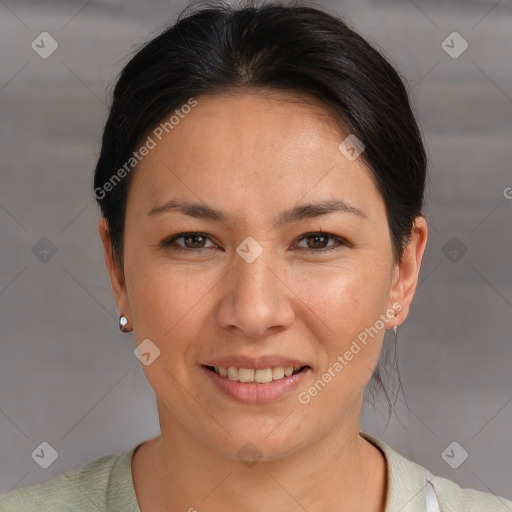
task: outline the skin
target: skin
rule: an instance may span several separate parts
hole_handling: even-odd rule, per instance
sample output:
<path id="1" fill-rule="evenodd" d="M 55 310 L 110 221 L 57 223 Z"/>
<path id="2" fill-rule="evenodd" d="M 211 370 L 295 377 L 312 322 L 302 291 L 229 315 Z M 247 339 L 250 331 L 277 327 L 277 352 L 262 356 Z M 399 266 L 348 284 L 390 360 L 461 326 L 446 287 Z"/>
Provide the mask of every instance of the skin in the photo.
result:
<path id="1" fill-rule="evenodd" d="M 386 498 L 387 470 L 383 453 L 359 435 L 364 390 L 378 361 L 385 330 L 405 322 L 414 294 L 427 239 L 426 219 L 417 216 L 410 241 L 400 262 L 394 262 L 384 202 L 361 158 L 350 162 L 337 147 L 346 138 L 327 109 L 317 102 L 297 103 L 290 94 L 257 92 L 232 95 L 204 95 L 197 98 L 199 104 L 139 163 L 129 192 L 125 223 L 124 277 L 111 252 L 108 225 L 102 218 L 98 227 L 105 251 L 105 259 L 118 309 L 128 318 L 138 344 L 148 338 L 160 349 L 160 356 L 143 369 L 157 397 L 161 435 L 140 445 L 132 461 L 133 482 L 141 512 L 190 510 L 207 511 L 291 511 L 383 512 Z M 221 394 L 203 375 L 199 365 L 209 359 L 236 354 L 256 355 L 270 353 L 297 358 L 314 369 L 298 390 L 271 404 L 243 404 Z M 361 333 L 397 302 L 403 307 L 397 316 L 385 321 L 385 327 L 305 406 L 296 398 L 322 376 Z M 351 213 L 331 213 L 272 228 L 273 217 L 299 204 L 337 197 L 365 212 L 367 219 Z M 224 211 L 232 219 L 226 222 L 193 218 L 175 211 L 148 217 L 149 210 L 172 199 L 201 202 Z M 206 233 L 207 239 L 192 240 L 178 239 L 173 246 L 191 248 L 188 254 L 157 246 L 168 237 L 191 230 Z M 254 238 L 264 250 L 256 260 L 248 264 L 235 250 L 248 235 Z M 257 447 L 262 458 L 250 468 L 237 458 L 237 453 L 248 441 Z M 309 242 L 305 235 L 320 231 L 348 240 L 343 246 L 333 238 Z M 337 248 L 319 253 L 324 246 Z"/>

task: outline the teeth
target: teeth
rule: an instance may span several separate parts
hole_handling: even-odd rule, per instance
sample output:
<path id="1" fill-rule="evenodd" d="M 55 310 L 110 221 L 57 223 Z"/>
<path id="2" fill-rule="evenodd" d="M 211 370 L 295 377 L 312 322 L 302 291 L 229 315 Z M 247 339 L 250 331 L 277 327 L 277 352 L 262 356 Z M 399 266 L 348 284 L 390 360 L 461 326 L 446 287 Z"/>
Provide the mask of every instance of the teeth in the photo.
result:
<path id="1" fill-rule="evenodd" d="M 247 383 L 247 382 L 268 383 L 274 380 L 279 380 L 287 376 L 291 376 L 295 370 L 301 369 L 292 367 L 279 367 L 260 369 L 255 370 L 246 368 L 239 368 L 230 366 L 228 367 L 214 367 L 215 372 L 222 377 L 226 377 L 231 380 L 236 380 Z"/>
<path id="2" fill-rule="evenodd" d="M 238 371 L 238 381 L 243 382 L 253 382 L 255 379 L 255 371 L 256 370 L 252 369 L 239 368 Z"/>
<path id="3" fill-rule="evenodd" d="M 285 368 L 281 367 L 277 367 L 272 369 L 272 378 L 276 380 L 278 380 L 284 378 L 285 374 Z"/>

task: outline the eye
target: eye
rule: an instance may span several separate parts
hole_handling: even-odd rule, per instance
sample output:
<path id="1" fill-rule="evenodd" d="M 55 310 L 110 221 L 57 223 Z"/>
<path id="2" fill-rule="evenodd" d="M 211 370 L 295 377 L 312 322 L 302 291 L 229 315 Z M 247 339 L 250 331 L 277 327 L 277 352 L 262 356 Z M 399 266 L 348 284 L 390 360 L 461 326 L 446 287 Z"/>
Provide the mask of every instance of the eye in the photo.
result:
<path id="1" fill-rule="evenodd" d="M 177 234 L 170 237 L 163 241 L 160 245 L 163 248 L 179 252 L 198 252 L 201 250 L 208 250 L 218 248 L 215 244 L 209 246 L 205 246 L 206 241 L 211 240 L 205 233 L 199 232 L 187 232 Z M 344 239 L 328 233 L 322 232 L 312 232 L 302 236 L 298 241 L 306 241 L 307 247 L 299 247 L 299 250 L 304 250 L 316 253 L 332 250 L 345 245 L 349 245 Z M 181 239 L 184 241 L 184 246 L 176 242 Z M 336 244 L 326 245 L 330 239 Z"/>
<path id="2" fill-rule="evenodd" d="M 187 233 L 181 233 L 173 236 L 167 239 L 162 242 L 161 246 L 165 248 L 170 248 L 173 250 L 180 252 L 189 252 L 202 249 L 211 249 L 217 247 L 214 245 L 205 248 L 205 242 L 209 239 L 207 235 L 201 232 L 191 232 Z M 176 247 L 176 241 L 182 238 L 186 246 L 184 247 L 178 244 Z"/>
<path id="3" fill-rule="evenodd" d="M 345 241 L 339 237 L 323 232 L 312 232 L 314 233 L 309 233 L 300 238 L 300 241 L 305 240 L 308 247 L 300 247 L 299 250 L 311 250 L 314 252 L 324 252 L 328 250 L 332 250 L 340 246 L 347 245 Z M 329 239 L 333 240 L 338 243 L 333 245 L 328 246 L 325 245 Z"/>

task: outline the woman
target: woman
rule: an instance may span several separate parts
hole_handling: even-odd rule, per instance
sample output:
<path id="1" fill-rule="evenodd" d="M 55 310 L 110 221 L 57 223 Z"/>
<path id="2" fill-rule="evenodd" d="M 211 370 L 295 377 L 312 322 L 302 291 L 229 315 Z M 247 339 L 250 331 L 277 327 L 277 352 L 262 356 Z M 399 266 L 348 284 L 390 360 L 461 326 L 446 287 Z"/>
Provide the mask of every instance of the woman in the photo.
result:
<path id="1" fill-rule="evenodd" d="M 99 230 L 123 332 L 134 332 L 138 356 L 156 396 L 162 434 L 120 455 L 108 455 L 44 484 L 14 491 L 0 501 L 0 511 L 245 511 L 271 510 L 320 512 L 512 511 L 512 501 L 459 486 L 402 457 L 382 441 L 359 430 L 364 393 L 370 381 L 381 382 L 376 369 L 386 330 L 394 330 L 406 320 L 411 306 L 427 240 L 427 225 L 422 211 L 427 162 L 421 138 L 402 80 L 390 64 L 343 21 L 314 8 L 270 4 L 235 8 L 220 4 L 188 15 L 143 47 L 124 68 L 116 85 L 95 174 L 94 194 L 102 211 Z"/>

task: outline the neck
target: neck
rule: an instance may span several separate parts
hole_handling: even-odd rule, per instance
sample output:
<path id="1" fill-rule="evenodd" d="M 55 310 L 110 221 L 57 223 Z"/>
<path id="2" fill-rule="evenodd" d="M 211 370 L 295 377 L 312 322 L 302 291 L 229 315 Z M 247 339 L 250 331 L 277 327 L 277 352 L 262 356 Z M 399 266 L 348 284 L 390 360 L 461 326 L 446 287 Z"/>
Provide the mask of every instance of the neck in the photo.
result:
<path id="1" fill-rule="evenodd" d="M 285 512 L 304 510 L 311 512 L 354 512 L 381 512 L 385 509 L 386 489 L 386 461 L 380 450 L 359 435 L 359 421 L 350 429 L 345 421 L 316 441 L 289 454 L 268 460 L 263 457 L 253 464 L 245 463 L 223 455 L 216 449 L 201 442 L 173 418 L 160 411 L 162 434 L 139 447 L 132 460 L 132 473 L 134 485 L 141 512 L 197 510 L 232 512 L 244 510 L 249 512 L 276 509 Z"/>

